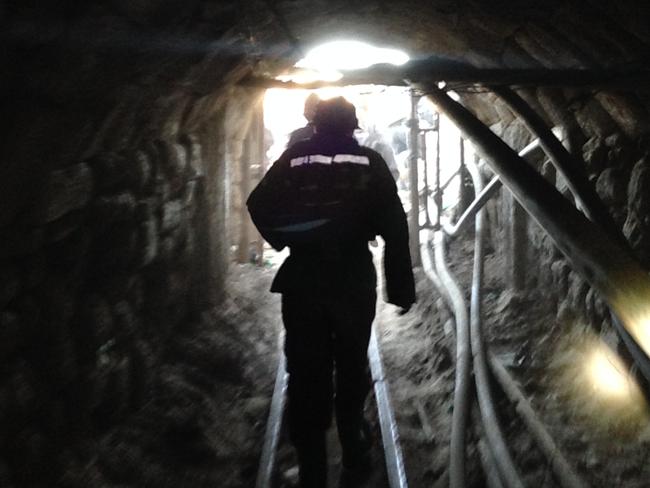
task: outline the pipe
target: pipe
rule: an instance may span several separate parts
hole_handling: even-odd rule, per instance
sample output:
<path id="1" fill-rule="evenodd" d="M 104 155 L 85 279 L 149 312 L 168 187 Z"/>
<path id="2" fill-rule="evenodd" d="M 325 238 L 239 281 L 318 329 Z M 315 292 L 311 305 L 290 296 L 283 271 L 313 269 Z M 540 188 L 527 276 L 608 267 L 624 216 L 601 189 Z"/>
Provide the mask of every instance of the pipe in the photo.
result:
<path id="1" fill-rule="evenodd" d="M 438 274 L 443 285 L 448 291 L 456 322 L 456 362 L 454 400 L 454 407 L 452 417 L 452 422 L 450 452 L 450 488 L 466 488 L 465 467 L 465 442 L 469 403 L 471 357 L 470 356 L 470 343 L 467 308 L 462 291 L 447 268 L 445 261 L 444 240 L 444 233 L 437 230 L 434 234 L 435 263 Z"/>
<path id="2" fill-rule="evenodd" d="M 490 181 L 476 197 L 474 200 L 463 213 L 456 223 L 452 225 L 449 221 L 442 222 L 443 229 L 447 235 L 453 237 L 459 234 L 465 227 L 468 223 L 496 192 L 501 188 L 502 184 L 497 174 Z M 539 140 L 534 140 L 518 153 L 520 157 L 525 157 L 539 147 Z"/>
<path id="3" fill-rule="evenodd" d="M 485 355 L 481 326 L 481 292 L 483 272 L 484 251 L 483 240 L 485 221 L 485 215 L 483 210 L 478 210 L 475 221 L 475 239 L 473 271 L 470 306 L 470 325 L 471 345 L 474 369 L 474 376 L 481 417 L 486 438 L 501 479 L 506 488 L 523 488 L 524 484 L 507 447 L 499 422 L 490 388 L 490 380 Z M 475 191 L 480 192 L 482 188 L 482 179 L 476 164 L 472 161 L 467 167 L 473 182 Z"/>
<path id="4" fill-rule="evenodd" d="M 477 443 L 481 464 L 486 477 L 485 481 L 488 488 L 503 488 L 503 485 L 499 476 L 492 454 L 482 439 L 479 439 Z"/>
<path id="5" fill-rule="evenodd" d="M 548 459 L 558 481 L 563 488 L 587 488 L 587 484 L 577 475 L 553 440 L 548 432 L 535 413 L 532 407 L 506 369 L 494 355 L 489 352 L 488 357 L 492 372 L 509 398 L 515 405 L 517 410 L 537 444 Z"/>
<path id="6" fill-rule="evenodd" d="M 458 235 L 466 226 L 472 217 L 474 217 L 497 191 L 501 188 L 502 184 L 498 176 L 494 176 L 492 179 L 467 208 L 458 220 L 456 224 L 452 225 L 449 220 L 445 219 L 441 224 L 445 233 L 451 237 Z"/>
<path id="7" fill-rule="evenodd" d="M 391 407 L 389 391 L 383 368 L 375 329 L 372 328 L 368 352 L 369 363 L 373 380 L 384 449 L 387 474 L 390 488 L 408 488 L 397 424 Z"/>
<path id="8" fill-rule="evenodd" d="M 611 238 L 598 226 L 590 221 L 560 194 L 554 186 L 549 183 L 464 107 L 457 103 L 435 86 L 427 86 L 425 90 L 440 110 L 444 111 L 487 157 L 493 169 L 527 211 L 552 238 L 557 246 L 569 259 L 575 269 L 603 295 L 628 332 L 643 350 L 646 356 L 650 353 L 650 280 L 646 272 L 617 241 Z"/>
<path id="9" fill-rule="evenodd" d="M 452 301 L 447 289 L 444 286 L 435 270 L 434 257 L 430 244 L 432 237 L 432 233 L 430 229 L 421 230 L 421 252 L 423 265 L 423 269 L 428 278 L 430 279 L 442 297 L 445 303 L 451 308 Z"/>
<path id="10" fill-rule="evenodd" d="M 579 162 L 562 144 L 548 127 L 540 116 L 531 108 L 529 104 L 510 88 L 506 87 L 491 87 L 492 91 L 505 101 L 515 114 L 519 116 L 530 131 L 535 137 L 558 171 L 565 179 L 570 190 L 580 203 L 586 214 L 591 220 L 601 225 L 611 238 L 617 240 L 619 244 L 631 252 L 628 242 L 589 180 Z"/>
<path id="11" fill-rule="evenodd" d="M 460 169 L 456 171 L 447 179 L 447 181 L 441 184 L 440 187 L 440 191 L 444 192 L 444 191 L 451 183 L 454 179 L 454 178 L 460 174 Z"/>
<path id="12" fill-rule="evenodd" d="M 632 257 L 634 253 L 626 238 L 611 216 L 608 210 L 596 192 L 576 159 L 561 143 L 536 112 L 520 96 L 510 89 L 505 87 L 496 87 L 492 90 L 505 101 L 516 114 L 520 116 L 531 132 L 537 137 L 540 144 L 553 163 L 557 170 L 562 174 L 574 196 L 578 199 L 590 219 L 597 223 L 607 232 L 609 236 L 623 247 Z M 650 361 L 613 312 L 612 321 L 615 329 L 630 353 L 631 358 L 639 367 L 646 381 L 642 388 L 648 393 L 650 377 Z M 623 360 L 630 361 L 629 357 Z"/>

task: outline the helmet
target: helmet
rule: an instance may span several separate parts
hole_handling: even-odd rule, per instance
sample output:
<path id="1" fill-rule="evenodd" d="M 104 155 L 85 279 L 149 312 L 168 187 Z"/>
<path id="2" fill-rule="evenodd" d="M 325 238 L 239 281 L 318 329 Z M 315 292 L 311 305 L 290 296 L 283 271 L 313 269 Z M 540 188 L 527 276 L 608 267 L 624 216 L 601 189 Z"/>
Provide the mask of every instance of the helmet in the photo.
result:
<path id="1" fill-rule="evenodd" d="M 312 122 L 317 108 L 318 103 L 321 101 L 320 97 L 315 93 L 311 93 L 306 99 L 304 105 L 304 110 L 303 114 L 308 121 Z"/>
<path id="2" fill-rule="evenodd" d="M 324 133 L 330 133 L 345 134 L 352 133 L 358 126 L 358 121 L 355 106 L 342 97 L 337 97 L 327 100 L 320 101 L 317 106 L 313 122 L 317 132 Z"/>

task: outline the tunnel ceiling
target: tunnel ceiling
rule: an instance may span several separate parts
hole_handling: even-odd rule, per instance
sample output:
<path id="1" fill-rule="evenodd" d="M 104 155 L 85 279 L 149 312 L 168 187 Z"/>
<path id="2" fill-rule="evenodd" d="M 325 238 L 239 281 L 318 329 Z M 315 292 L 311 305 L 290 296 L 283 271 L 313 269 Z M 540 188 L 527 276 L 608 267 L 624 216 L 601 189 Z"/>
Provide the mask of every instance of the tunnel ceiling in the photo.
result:
<path id="1" fill-rule="evenodd" d="M 144 141 L 176 136 L 182 126 L 184 134 L 195 132 L 211 114 L 223 107 L 231 87 L 250 74 L 272 76 L 293 64 L 309 48 L 321 42 L 337 38 L 359 39 L 405 50 L 414 58 L 436 55 L 482 67 L 523 68 L 552 68 L 644 66 L 650 44 L 650 6 L 627 0 L 615 2 L 581 1 L 406 1 L 402 2 L 308 1 L 261 1 L 237 2 L 161 0 L 118 0 L 99 2 L 39 2 L 33 1 L 7 3 L 1 11 L 7 69 L 2 80 L 6 112 L 4 138 L 4 181 L 20 181 L 4 190 L 7 205 L 0 206 L 0 228 L 13 220 L 36 192 L 30 174 L 68 165 L 104 150 L 119 152 L 139 145 Z M 633 87 L 636 99 L 621 102 L 603 94 L 598 100 L 627 132 L 648 129 L 647 107 L 650 98 L 646 82 Z M 555 125 L 562 122 L 563 114 L 581 96 L 561 97 L 544 107 L 560 114 L 548 120 Z M 465 99 L 486 123 L 494 123 L 501 115 L 482 99 L 473 103 L 469 95 Z M 625 121 L 632 117 L 643 122 L 634 127 Z"/>
<path id="2" fill-rule="evenodd" d="M 10 42 L 21 47 L 12 54 L 14 65 L 23 69 L 13 71 L 14 87 L 26 91 L 41 88 L 61 91 L 76 90 L 78 96 L 100 89 L 107 93 L 127 85 L 173 85 L 200 95 L 222 86 L 226 73 L 234 73 L 245 58 L 247 67 L 267 71 L 294 61 L 301 56 L 300 50 L 333 38 L 355 38 L 402 48 L 415 57 L 435 54 L 469 62 L 480 67 L 600 67 L 641 61 L 647 57 L 650 33 L 647 27 L 650 7 L 631 1 L 608 2 L 588 1 L 410 1 L 395 2 L 315 1 L 258 1 L 242 2 L 117 0 L 103 3 L 65 2 L 47 7 L 28 2 L 5 8 L 4 16 L 9 28 L 4 31 Z M 26 87 L 22 75 L 34 69 L 44 70 L 52 76 L 48 79 L 31 80 Z M 75 72 L 58 84 L 55 77 Z"/>

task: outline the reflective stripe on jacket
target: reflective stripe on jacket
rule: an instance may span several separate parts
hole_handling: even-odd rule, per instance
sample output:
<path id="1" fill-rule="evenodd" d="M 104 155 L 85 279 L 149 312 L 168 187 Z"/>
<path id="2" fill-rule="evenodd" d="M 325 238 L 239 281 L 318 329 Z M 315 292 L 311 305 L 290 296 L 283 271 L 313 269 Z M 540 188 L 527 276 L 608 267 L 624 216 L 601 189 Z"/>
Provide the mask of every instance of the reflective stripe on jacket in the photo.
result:
<path id="1" fill-rule="evenodd" d="M 367 243 L 380 234 L 386 243 L 384 261 L 387 301 L 405 307 L 415 301 L 414 283 L 408 244 L 408 231 L 406 217 L 397 193 L 395 182 L 385 162 L 378 153 L 357 143 L 353 138 L 316 134 L 311 139 L 299 142 L 285 151 L 273 165 L 249 197 L 247 204 L 253 221 L 263 237 L 277 250 L 289 245 L 292 253 L 282 266 L 275 278 L 272 290 L 283 293 L 310 290 L 315 293 L 352 293 L 356 290 L 376 286 L 375 273 Z"/>

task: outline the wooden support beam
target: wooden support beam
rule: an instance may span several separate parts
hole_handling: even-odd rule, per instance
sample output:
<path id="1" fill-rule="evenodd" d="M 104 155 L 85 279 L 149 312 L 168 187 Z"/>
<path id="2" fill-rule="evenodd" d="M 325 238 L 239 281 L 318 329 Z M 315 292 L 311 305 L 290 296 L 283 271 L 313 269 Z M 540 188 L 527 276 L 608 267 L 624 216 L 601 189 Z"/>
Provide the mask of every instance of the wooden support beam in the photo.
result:
<path id="1" fill-rule="evenodd" d="M 586 86 L 630 88 L 638 88 L 642 83 L 650 81 L 650 68 L 629 67 L 594 69 L 552 69 L 544 68 L 522 69 L 496 68 L 478 68 L 467 64 L 434 58 L 413 60 L 401 66 L 381 64 L 363 70 L 347 71 L 339 81 L 318 81 L 307 83 L 286 82 L 271 78 L 251 76 L 241 79 L 239 84 L 265 88 L 313 89 L 329 86 L 342 86 L 372 84 L 395 86 L 408 86 L 412 83 L 422 83 L 433 84 L 439 82 L 444 82 L 451 85 L 472 85 L 561 86 L 581 87 Z"/>
<path id="2" fill-rule="evenodd" d="M 250 219 L 245 201 L 251 191 L 250 176 L 251 157 L 254 152 L 254 143 L 251 129 L 250 129 L 243 143 L 243 151 L 239 162 L 240 168 L 240 197 L 241 201 L 239 207 L 239 233 L 237 259 L 237 263 L 246 263 L 250 261 L 250 254 L 251 228 Z"/>
<path id="3" fill-rule="evenodd" d="M 505 206 L 506 220 L 505 224 L 506 230 L 506 237 L 505 241 L 506 247 L 505 258 L 506 264 L 505 268 L 506 278 L 506 283 L 509 289 L 516 293 L 520 293 L 524 290 L 527 271 L 526 261 L 527 259 L 527 216 L 524 210 L 510 192 L 506 192 L 503 194 Z"/>
<path id="4" fill-rule="evenodd" d="M 628 242 L 589 180 L 584 169 L 584 162 L 580 161 L 566 149 L 543 120 L 532 108 L 529 104 L 514 91 L 506 87 L 494 87 L 493 91 L 506 102 L 511 109 L 518 115 L 531 132 L 538 140 L 545 153 L 549 156 L 553 164 L 565 179 L 569 188 L 589 218 L 600 225 L 609 235 L 623 246 L 629 248 Z"/>
<path id="5" fill-rule="evenodd" d="M 601 293 L 613 311 L 621 320 L 624 330 L 633 339 L 631 350 L 637 345 L 643 356 L 634 356 L 646 378 L 650 379 L 650 280 L 646 270 L 635 260 L 621 243 L 611 237 L 598 225 L 590 221 L 566 199 L 548 182 L 469 111 L 435 86 L 420 86 L 433 101 L 468 137 L 485 156 L 493 169 L 526 210 L 552 238 L 562 253 L 572 262 L 574 269 Z"/>
<path id="6" fill-rule="evenodd" d="M 263 99 L 261 99 L 257 105 L 253 114 L 252 129 L 254 132 L 254 157 L 251 162 L 257 165 L 259 171 L 254 176 L 254 184 L 257 184 L 263 177 L 266 172 L 265 141 L 264 133 L 265 131 L 264 122 Z M 261 266 L 264 262 L 264 240 L 258 231 L 253 227 L 256 255 L 256 263 Z"/>
<path id="7" fill-rule="evenodd" d="M 408 218 L 410 251 L 412 262 L 414 266 L 419 266 L 421 262 L 420 255 L 419 232 L 419 223 L 420 203 L 418 183 L 419 145 L 419 131 L 417 107 L 420 97 L 412 91 L 411 96 L 411 111 L 409 140 L 410 144 L 409 169 L 409 181 L 410 209 Z"/>

